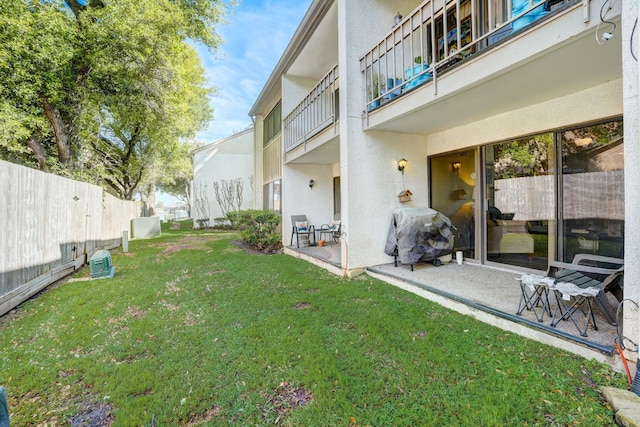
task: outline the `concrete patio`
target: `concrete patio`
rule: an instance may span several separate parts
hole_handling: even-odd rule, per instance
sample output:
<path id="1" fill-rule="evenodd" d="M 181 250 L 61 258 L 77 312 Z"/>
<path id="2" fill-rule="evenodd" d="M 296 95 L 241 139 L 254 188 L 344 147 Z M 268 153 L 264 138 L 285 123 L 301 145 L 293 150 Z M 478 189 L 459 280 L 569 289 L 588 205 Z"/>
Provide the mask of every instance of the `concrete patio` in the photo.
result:
<path id="1" fill-rule="evenodd" d="M 556 327 L 550 327 L 551 316 L 545 315 L 542 322 L 538 322 L 532 311 L 524 310 L 521 315 L 516 315 L 521 297 L 521 290 L 517 279 L 523 273 L 504 268 L 488 267 L 465 261 L 461 266 L 454 262 L 437 267 L 425 262 L 416 264 L 413 272 L 407 264 L 395 266 L 390 256 L 390 263 L 367 268 L 366 273 L 381 280 L 435 302 L 460 313 L 472 316 L 482 321 L 540 342 L 560 348 L 590 359 L 594 358 L 612 365 L 615 369 L 622 370 L 623 366 L 619 355 L 615 352 L 614 341 L 617 335 L 616 327 L 607 322 L 594 302 L 593 306 L 598 329 L 594 331 L 593 324 L 589 325 L 586 337 L 581 336 L 575 325 L 570 321 L 560 321 Z M 344 274 L 340 262 L 340 245 L 321 247 L 307 247 L 303 248 L 285 247 L 285 253 L 311 262 L 338 274 Z M 552 314 L 556 306 L 554 298 L 550 297 Z"/>

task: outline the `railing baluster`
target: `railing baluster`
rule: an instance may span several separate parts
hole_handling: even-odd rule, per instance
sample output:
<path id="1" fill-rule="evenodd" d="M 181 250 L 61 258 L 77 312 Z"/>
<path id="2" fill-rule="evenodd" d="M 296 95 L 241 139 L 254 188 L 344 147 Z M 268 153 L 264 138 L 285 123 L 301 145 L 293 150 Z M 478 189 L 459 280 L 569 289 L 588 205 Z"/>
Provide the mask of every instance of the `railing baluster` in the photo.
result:
<path id="1" fill-rule="evenodd" d="M 456 52 L 462 49 L 462 45 L 461 40 L 462 42 L 461 33 L 461 26 L 460 15 L 461 11 L 460 8 L 460 0 L 456 0 Z"/>
<path id="2" fill-rule="evenodd" d="M 425 50 L 424 47 L 424 30 L 423 32 L 424 21 L 422 12 L 421 8 L 419 12 L 420 17 L 419 22 L 420 22 L 419 26 L 420 46 L 420 55 L 422 59 L 422 63 L 428 63 L 427 55 Z"/>
<path id="3" fill-rule="evenodd" d="M 434 2 L 430 2 L 430 14 L 431 14 L 430 18 L 431 46 L 432 63 L 431 65 L 434 71 L 434 80 L 437 76 L 434 64 L 437 62 L 437 56 L 438 48 L 436 36 L 435 31 L 435 21 L 433 18 L 435 15 L 435 11 Z"/>
<path id="4" fill-rule="evenodd" d="M 337 71 L 339 66 L 335 65 L 314 87 L 304 98 L 284 119 L 284 138 L 285 152 L 289 151 L 299 145 L 319 131 L 332 124 L 336 120 L 335 109 L 335 92 L 338 78 Z"/>
<path id="5" fill-rule="evenodd" d="M 491 30 L 496 27 L 495 26 L 495 14 L 493 5 L 494 3 L 493 1 L 487 0 L 488 6 L 488 12 L 489 20 L 488 27 L 489 25 L 489 30 Z"/>
<path id="6" fill-rule="evenodd" d="M 476 40 L 477 36 L 477 32 L 476 15 L 477 14 L 476 9 L 476 1 L 478 0 L 471 0 L 471 16 L 470 20 L 471 30 L 470 28 L 471 34 L 471 41 Z"/>
<path id="7" fill-rule="evenodd" d="M 446 0 L 442 1 L 444 2 L 442 13 L 442 17 L 443 47 L 443 58 L 439 59 L 443 59 L 447 58 L 448 54 L 447 49 L 448 36 L 447 31 L 447 19 Z"/>

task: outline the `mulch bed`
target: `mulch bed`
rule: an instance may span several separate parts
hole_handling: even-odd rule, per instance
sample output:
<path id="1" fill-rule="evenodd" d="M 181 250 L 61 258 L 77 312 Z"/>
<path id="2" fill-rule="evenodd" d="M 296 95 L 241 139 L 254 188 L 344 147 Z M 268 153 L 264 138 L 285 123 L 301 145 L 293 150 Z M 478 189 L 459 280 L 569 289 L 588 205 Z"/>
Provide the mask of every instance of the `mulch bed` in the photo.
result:
<path id="1" fill-rule="evenodd" d="M 239 248 L 250 254 L 255 255 L 269 255 L 273 254 L 282 253 L 282 249 L 275 251 L 267 251 L 256 248 L 256 247 L 241 240 L 235 240 L 231 242 Z"/>

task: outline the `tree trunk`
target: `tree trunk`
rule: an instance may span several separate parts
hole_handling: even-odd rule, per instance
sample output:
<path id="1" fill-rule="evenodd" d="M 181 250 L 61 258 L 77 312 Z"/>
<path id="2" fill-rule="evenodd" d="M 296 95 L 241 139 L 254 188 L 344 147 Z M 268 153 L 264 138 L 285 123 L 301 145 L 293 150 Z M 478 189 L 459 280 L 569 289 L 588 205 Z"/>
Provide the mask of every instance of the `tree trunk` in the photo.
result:
<path id="1" fill-rule="evenodd" d="M 46 163 L 46 151 L 42 145 L 33 136 L 27 140 L 27 146 L 33 151 L 34 155 L 37 160 L 38 164 L 40 170 L 47 172 L 49 171 L 48 167 Z"/>
<path id="2" fill-rule="evenodd" d="M 145 216 L 152 216 L 156 214 L 156 198 L 155 191 L 156 193 L 155 184 L 150 184 L 144 191 L 140 191 L 141 200 L 145 205 L 145 212 L 146 210 Z"/>
<path id="3" fill-rule="evenodd" d="M 52 127 L 58 151 L 58 157 L 61 164 L 68 164 L 71 160 L 71 148 L 69 140 L 70 139 L 66 129 L 65 123 L 61 117 L 60 113 L 56 108 L 49 104 L 47 100 L 43 98 L 43 107 L 45 115 Z"/>

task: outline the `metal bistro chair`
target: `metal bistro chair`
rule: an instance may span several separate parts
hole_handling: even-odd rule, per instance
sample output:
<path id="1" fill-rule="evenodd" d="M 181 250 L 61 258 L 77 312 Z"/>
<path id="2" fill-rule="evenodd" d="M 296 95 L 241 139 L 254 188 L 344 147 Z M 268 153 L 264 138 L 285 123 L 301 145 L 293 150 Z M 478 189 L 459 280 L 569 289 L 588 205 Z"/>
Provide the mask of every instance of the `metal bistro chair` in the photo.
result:
<path id="1" fill-rule="evenodd" d="M 292 228 L 292 232 L 290 245 L 292 247 L 294 235 L 296 238 L 296 242 L 298 249 L 300 246 L 300 236 L 306 236 L 306 238 L 310 240 L 313 239 L 313 246 L 317 245 L 316 244 L 315 235 L 315 227 L 309 224 L 307 220 L 306 215 L 291 215 Z M 311 244 L 311 240 L 309 243 Z"/>
<path id="2" fill-rule="evenodd" d="M 335 214 L 334 219 L 331 224 L 323 224 L 320 228 L 316 229 L 316 230 L 322 240 L 324 235 L 328 235 L 332 243 L 337 243 L 340 241 L 341 231 L 341 225 L 340 214 Z"/>

